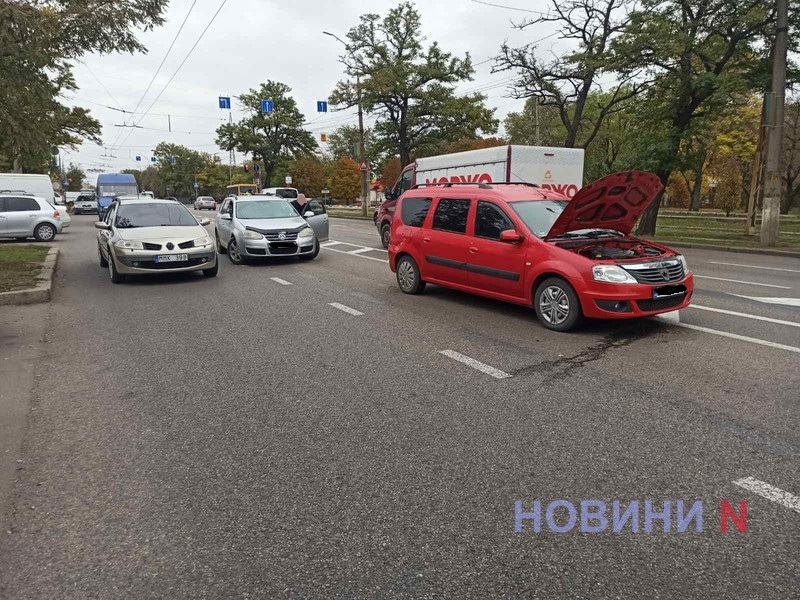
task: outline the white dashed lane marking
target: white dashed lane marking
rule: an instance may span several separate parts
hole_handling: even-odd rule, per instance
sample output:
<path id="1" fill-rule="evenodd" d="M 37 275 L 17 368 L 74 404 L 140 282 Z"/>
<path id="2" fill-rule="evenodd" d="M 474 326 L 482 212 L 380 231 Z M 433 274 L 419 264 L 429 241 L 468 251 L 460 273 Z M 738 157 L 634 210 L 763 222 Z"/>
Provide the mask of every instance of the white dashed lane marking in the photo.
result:
<path id="1" fill-rule="evenodd" d="M 511 375 L 472 358 L 452 350 L 445 350 L 438 352 L 441 354 L 486 374 L 498 379 L 510 378 Z"/>
<path id="2" fill-rule="evenodd" d="M 275 282 L 280 284 L 286 286 L 292 285 L 292 283 L 283 279 L 276 277 L 271 277 L 270 279 Z"/>
<path id="3" fill-rule="evenodd" d="M 785 507 L 800 513 L 800 497 L 794 495 L 790 493 L 752 477 L 746 477 L 733 482 L 736 485 L 752 492 L 764 498 L 777 503 Z"/>
<path id="4" fill-rule="evenodd" d="M 329 306 L 333 307 L 346 313 L 350 314 L 354 316 L 361 316 L 365 314 L 361 312 L 342 304 L 333 302 L 335 303 L 329 303 Z"/>
<path id="5" fill-rule="evenodd" d="M 697 279 L 703 279 L 719 281 L 742 284 L 763 287 L 782 289 L 793 289 L 789 287 L 771 284 L 767 284 L 754 282 L 739 280 L 715 277 L 698 275 L 693 275 Z"/>
<path id="6" fill-rule="evenodd" d="M 719 262 L 713 261 L 709 261 L 709 264 L 725 265 L 730 266 L 743 267 L 748 268 L 768 270 L 786 272 L 800 273 L 800 270 L 781 268 L 770 267 L 762 266 L 750 265 L 735 263 Z"/>
<path id="7" fill-rule="evenodd" d="M 708 311 L 740 317 L 763 321 L 787 326 L 800 327 L 800 323 L 755 315 L 733 311 L 698 305 L 694 304 L 690 304 L 688 308 L 691 308 Z"/>

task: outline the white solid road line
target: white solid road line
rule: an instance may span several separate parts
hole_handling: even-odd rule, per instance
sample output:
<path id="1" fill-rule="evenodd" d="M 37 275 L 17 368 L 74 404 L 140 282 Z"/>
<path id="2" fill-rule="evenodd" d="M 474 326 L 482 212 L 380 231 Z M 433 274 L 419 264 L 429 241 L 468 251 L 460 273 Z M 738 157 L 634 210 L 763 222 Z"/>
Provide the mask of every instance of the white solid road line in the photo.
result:
<path id="1" fill-rule="evenodd" d="M 733 482 L 736 485 L 752 492 L 762 497 L 777 503 L 785 507 L 800 513 L 800 498 L 790 493 L 752 477 L 746 477 Z"/>
<path id="2" fill-rule="evenodd" d="M 690 304 L 688 308 L 692 308 L 719 313 L 746 318 L 768 322 L 783 325 L 795 327 L 800 327 L 800 323 L 766 317 L 733 311 L 698 305 L 694 304 Z"/>
<path id="3" fill-rule="evenodd" d="M 709 261 L 709 264 L 723 265 L 741 267 L 759 269 L 787 272 L 800 273 L 800 270 L 791 269 L 760 266 L 732 263 L 723 262 Z"/>
<path id="4" fill-rule="evenodd" d="M 365 314 L 361 312 L 339 303 L 329 303 L 329 306 L 331 306 L 354 316 L 361 316 Z"/>
<path id="5" fill-rule="evenodd" d="M 271 277 L 270 279 L 275 282 L 286 286 L 292 285 L 292 283 L 283 279 L 276 277 Z"/>
<path id="6" fill-rule="evenodd" d="M 782 289 L 793 289 L 790 287 L 782 286 L 771 284 L 765 284 L 761 283 L 738 280 L 722 278 L 707 276 L 703 276 L 695 274 L 694 277 L 697 279 L 704 279 L 713 280 L 736 283 L 756 286 L 773 288 Z"/>
<path id="7" fill-rule="evenodd" d="M 499 379 L 510 378 L 511 375 L 481 362 L 452 350 L 444 350 L 439 352 L 439 353 L 455 360 L 493 377 Z"/>
<path id="8" fill-rule="evenodd" d="M 328 247 L 329 246 L 321 246 L 324 250 L 341 253 L 347 255 L 352 256 L 356 256 L 360 258 L 367 259 L 384 263 L 388 264 L 389 260 L 369 256 L 365 256 L 361 254 L 352 254 L 351 251 L 346 251 Z"/>
<path id="9" fill-rule="evenodd" d="M 768 341 L 736 334 L 685 323 L 673 323 L 676 326 L 721 336 L 756 344 L 797 353 L 800 353 L 800 347 L 791 346 Z"/>
<path id="10" fill-rule="evenodd" d="M 341 244 L 341 242 L 335 241 L 330 241 L 330 240 L 320 244 L 320 246 L 324 248 L 327 247 L 335 245 Z"/>
<path id="11" fill-rule="evenodd" d="M 769 304 L 783 305 L 793 307 L 800 307 L 800 298 L 788 298 L 766 297 L 754 297 L 735 294 L 731 294 L 738 297 Z"/>
<path id="12" fill-rule="evenodd" d="M 369 247 L 361 247 L 355 250 L 349 251 L 347 252 L 351 254 L 355 255 L 371 251 L 375 250 L 374 249 Z"/>

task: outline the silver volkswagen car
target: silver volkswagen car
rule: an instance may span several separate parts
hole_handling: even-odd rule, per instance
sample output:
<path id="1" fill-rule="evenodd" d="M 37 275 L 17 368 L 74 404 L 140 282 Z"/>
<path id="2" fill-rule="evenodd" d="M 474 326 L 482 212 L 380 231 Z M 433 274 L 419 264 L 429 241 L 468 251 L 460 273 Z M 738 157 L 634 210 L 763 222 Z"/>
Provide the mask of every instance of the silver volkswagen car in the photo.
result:
<path id="1" fill-rule="evenodd" d="M 225 199 L 216 217 L 215 234 L 217 249 L 220 253 L 227 253 L 232 263 L 241 264 L 249 259 L 282 256 L 296 256 L 301 259 L 310 260 L 318 255 L 321 241 L 328 240 L 328 216 L 321 204 L 317 207 L 310 202 L 306 204 L 304 214 L 300 215 L 289 201 L 276 196 L 239 196 Z"/>
<path id="2" fill-rule="evenodd" d="M 98 251 L 100 267 L 108 268 L 112 283 L 121 283 L 128 275 L 192 271 L 201 271 L 206 277 L 215 277 L 218 272 L 218 262 L 213 240 L 203 226 L 211 224 L 208 218 L 198 219 L 182 204 L 171 201 L 143 197 L 117 200 L 111 204 L 102 221 L 96 222 Z"/>

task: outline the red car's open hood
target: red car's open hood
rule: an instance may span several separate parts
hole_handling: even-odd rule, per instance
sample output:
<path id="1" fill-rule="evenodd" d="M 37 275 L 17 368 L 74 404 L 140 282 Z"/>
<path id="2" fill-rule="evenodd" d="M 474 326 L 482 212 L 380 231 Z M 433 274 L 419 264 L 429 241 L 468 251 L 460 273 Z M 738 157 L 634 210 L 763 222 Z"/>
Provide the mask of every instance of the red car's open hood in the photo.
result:
<path id="1" fill-rule="evenodd" d="M 663 188 L 659 178 L 653 173 L 638 171 L 627 171 L 606 176 L 579 190 L 552 226 L 545 239 L 549 239 L 571 231 L 596 228 L 613 229 L 626 235 L 630 233 L 639 218 Z"/>

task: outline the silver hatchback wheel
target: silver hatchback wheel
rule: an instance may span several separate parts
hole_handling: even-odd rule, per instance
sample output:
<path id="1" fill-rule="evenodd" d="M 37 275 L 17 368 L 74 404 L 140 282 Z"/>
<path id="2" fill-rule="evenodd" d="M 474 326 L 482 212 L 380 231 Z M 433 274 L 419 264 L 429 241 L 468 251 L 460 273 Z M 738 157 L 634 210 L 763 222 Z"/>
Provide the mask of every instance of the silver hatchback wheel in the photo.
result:
<path id="1" fill-rule="evenodd" d="M 55 237 L 56 233 L 55 227 L 47 223 L 42 223 L 35 228 L 34 233 L 34 237 L 39 241 L 45 242 L 50 241 Z"/>

